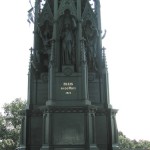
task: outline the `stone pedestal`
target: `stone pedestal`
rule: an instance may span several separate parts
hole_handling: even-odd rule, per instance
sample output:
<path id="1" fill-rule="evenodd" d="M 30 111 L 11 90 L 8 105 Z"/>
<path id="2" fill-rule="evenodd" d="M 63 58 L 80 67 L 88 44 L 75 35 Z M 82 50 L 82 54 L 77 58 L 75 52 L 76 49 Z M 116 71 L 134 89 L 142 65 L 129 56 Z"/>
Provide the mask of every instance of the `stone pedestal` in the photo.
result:
<path id="1" fill-rule="evenodd" d="M 66 107 L 62 106 L 62 107 L 57 106 L 55 107 L 48 107 L 44 108 L 43 122 L 44 126 L 43 127 L 43 131 L 44 131 L 42 136 L 43 138 L 43 145 L 40 150 L 51 150 L 49 149 L 58 150 L 83 150 L 87 149 L 92 150 L 98 150 L 95 141 L 96 143 L 95 136 L 95 109 L 94 107 L 86 106 L 82 106 L 76 107 L 78 106 L 70 107 Z"/>

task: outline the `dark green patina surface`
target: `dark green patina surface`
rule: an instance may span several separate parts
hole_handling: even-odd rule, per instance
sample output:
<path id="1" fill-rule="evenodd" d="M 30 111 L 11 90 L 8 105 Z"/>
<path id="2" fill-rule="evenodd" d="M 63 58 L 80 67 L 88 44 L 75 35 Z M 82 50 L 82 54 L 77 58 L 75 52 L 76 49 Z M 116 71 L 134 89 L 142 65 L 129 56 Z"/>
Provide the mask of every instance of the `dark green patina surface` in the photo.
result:
<path id="1" fill-rule="evenodd" d="M 31 52 L 28 81 L 28 99 L 27 108 L 22 111 L 22 126 L 20 142 L 20 150 L 112 150 L 114 145 L 117 143 L 118 136 L 115 116 L 117 112 L 110 104 L 109 97 L 109 90 L 108 73 L 106 63 L 105 50 L 102 46 L 101 15 L 100 17 L 100 4 L 99 0 L 94 0 L 92 6 L 89 0 L 47 0 L 42 8 L 39 0 L 35 0 L 35 12 L 34 27 L 34 45 Z"/>

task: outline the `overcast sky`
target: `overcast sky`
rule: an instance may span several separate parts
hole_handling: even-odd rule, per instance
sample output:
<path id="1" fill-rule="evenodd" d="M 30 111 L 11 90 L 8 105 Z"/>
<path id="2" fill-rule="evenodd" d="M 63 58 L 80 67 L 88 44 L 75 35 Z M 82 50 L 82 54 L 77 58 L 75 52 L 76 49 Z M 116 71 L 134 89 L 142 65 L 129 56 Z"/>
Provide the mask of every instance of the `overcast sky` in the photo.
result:
<path id="1" fill-rule="evenodd" d="M 111 102 L 114 107 L 119 109 L 117 116 L 119 130 L 123 131 L 125 135 L 133 139 L 145 139 L 150 140 L 150 121 L 149 117 L 150 111 L 150 7 L 150 0 L 101 0 L 102 2 L 101 6 L 102 10 L 102 24 L 104 29 L 106 28 L 108 32 L 107 33 L 106 37 L 103 41 L 103 45 L 107 48 L 107 57 L 109 73 L 110 85 L 110 98 Z"/>
<path id="2" fill-rule="evenodd" d="M 150 111 L 150 57 L 150 8 L 149 10 L 150 0 L 101 0 L 102 28 L 108 30 L 102 46 L 106 47 L 110 86 L 110 99 L 111 103 L 115 109 L 119 109 L 117 116 L 118 129 L 124 133 L 128 137 L 132 139 L 141 139 L 150 140 L 150 121 L 149 117 Z M 1 71 L 0 78 L 0 106 L 2 107 L 5 102 L 10 102 L 16 98 L 26 99 L 27 95 L 27 79 L 29 56 L 29 50 L 32 45 L 32 27 L 27 22 L 27 12 L 30 8 L 28 0 L 12 0 L 14 1 L 3 0 L 1 3 L 0 16 L 1 20 L 0 27 L 0 67 Z"/>

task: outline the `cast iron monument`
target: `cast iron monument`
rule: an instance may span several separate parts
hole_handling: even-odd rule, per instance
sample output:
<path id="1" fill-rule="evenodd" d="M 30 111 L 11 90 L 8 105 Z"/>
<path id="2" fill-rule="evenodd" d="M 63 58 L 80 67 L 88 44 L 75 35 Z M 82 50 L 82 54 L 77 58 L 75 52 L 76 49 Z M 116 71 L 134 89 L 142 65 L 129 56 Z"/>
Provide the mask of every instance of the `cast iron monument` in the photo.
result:
<path id="1" fill-rule="evenodd" d="M 28 79 L 28 97 L 27 108 L 22 113 L 22 124 L 19 150 L 112 150 L 113 145 L 117 143 L 117 129 L 115 117 L 117 111 L 110 106 L 109 96 L 108 75 L 105 54 L 105 50 L 102 46 L 101 23 L 100 8 L 100 4 L 99 0 L 93 0 L 93 5 L 90 4 L 90 0 L 47 0 L 42 8 L 40 0 L 36 0 L 34 11 L 35 16 L 34 23 L 34 45 L 31 50 L 31 54 Z"/>

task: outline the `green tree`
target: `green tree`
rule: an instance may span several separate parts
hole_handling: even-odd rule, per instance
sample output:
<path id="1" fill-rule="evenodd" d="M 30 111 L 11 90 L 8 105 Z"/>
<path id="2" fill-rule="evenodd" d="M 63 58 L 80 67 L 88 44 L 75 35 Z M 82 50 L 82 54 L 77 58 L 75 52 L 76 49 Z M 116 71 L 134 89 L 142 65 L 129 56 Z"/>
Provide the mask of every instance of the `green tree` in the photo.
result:
<path id="1" fill-rule="evenodd" d="M 150 150 L 150 141 L 144 140 L 139 140 L 135 147 L 137 149 Z"/>
<path id="2" fill-rule="evenodd" d="M 121 132 L 119 132 L 119 148 L 122 149 L 134 149 L 135 148 L 134 143 Z"/>
<path id="3" fill-rule="evenodd" d="M 13 150 L 18 146 L 19 140 L 19 136 L 21 124 L 21 115 L 20 117 L 19 113 L 25 106 L 26 104 L 27 103 L 19 98 L 16 98 L 15 100 L 10 103 L 8 103 L 4 104 L 3 108 L 4 112 L 4 115 L 0 114 L 0 150 Z"/>
<path id="4" fill-rule="evenodd" d="M 122 150 L 150 150 L 150 141 L 142 140 L 137 141 L 135 140 L 136 139 L 132 140 L 128 138 L 121 132 L 119 132 L 119 149 Z"/>

